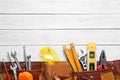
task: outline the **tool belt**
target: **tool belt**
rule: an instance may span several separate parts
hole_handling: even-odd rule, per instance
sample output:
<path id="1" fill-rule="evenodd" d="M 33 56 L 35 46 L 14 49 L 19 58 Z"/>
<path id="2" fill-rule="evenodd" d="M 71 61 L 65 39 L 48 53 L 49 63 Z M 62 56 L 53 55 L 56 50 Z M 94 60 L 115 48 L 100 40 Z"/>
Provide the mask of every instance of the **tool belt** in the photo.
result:
<path id="1" fill-rule="evenodd" d="M 53 65 L 45 64 L 44 69 L 44 76 L 45 80 L 120 80 L 120 60 L 115 60 L 113 61 L 107 61 L 107 63 L 108 69 L 104 70 L 104 69 L 102 70 L 90 71 L 74 72 L 73 71 L 70 65 L 69 66 L 69 62 L 57 62 Z M 55 79 L 55 77 L 58 77 L 58 79 Z M 41 78 L 40 80 L 42 80 Z"/>
<path id="2" fill-rule="evenodd" d="M 32 70 L 28 72 L 31 72 L 33 74 L 34 80 L 56 80 L 54 79 L 56 75 L 61 80 L 120 80 L 120 60 L 115 60 L 113 61 L 107 61 L 108 70 L 107 68 L 107 70 L 91 71 L 74 72 L 73 71 L 71 68 L 71 65 L 70 67 L 69 62 L 58 62 L 53 65 L 45 64 L 43 62 L 39 62 L 35 63 L 37 62 L 32 63 Z M 5 72 L 4 68 L 3 67 L 3 63 L 0 68 L 2 74 L 1 74 L 3 77 L 4 78 L 6 77 L 4 72 Z M 12 72 L 9 67 L 10 63 L 6 63 L 7 65 L 8 70 L 11 75 L 13 75 Z M 18 70 L 17 69 L 17 74 L 20 74 L 18 73 L 23 72 Z M 23 68 L 24 63 L 21 63 L 21 64 Z M 73 77 L 77 77 L 75 78 L 73 79 Z"/>
<path id="3" fill-rule="evenodd" d="M 114 76 L 111 70 L 102 70 L 100 71 L 92 71 L 78 72 L 74 73 L 74 76 L 78 78 L 75 80 L 114 80 Z"/>
<path id="4" fill-rule="evenodd" d="M 109 69 L 105 70 L 93 71 L 89 71 L 77 72 L 73 72 L 74 76 L 75 78 L 76 76 L 76 80 L 120 80 L 120 60 L 115 60 L 113 61 L 107 61 L 107 65 Z"/>
<path id="5" fill-rule="evenodd" d="M 65 80 L 71 77 L 71 71 L 72 73 L 71 68 L 68 62 L 56 62 L 56 63 L 52 65 L 48 64 L 45 65 L 45 74 L 46 80 L 56 80 L 55 78 L 59 78 L 57 80 L 60 79 L 61 80 Z"/>
<path id="6" fill-rule="evenodd" d="M 108 61 L 107 64 L 110 69 L 112 69 L 112 71 L 115 77 L 115 80 L 120 80 L 120 60 L 116 60 L 112 61 Z"/>

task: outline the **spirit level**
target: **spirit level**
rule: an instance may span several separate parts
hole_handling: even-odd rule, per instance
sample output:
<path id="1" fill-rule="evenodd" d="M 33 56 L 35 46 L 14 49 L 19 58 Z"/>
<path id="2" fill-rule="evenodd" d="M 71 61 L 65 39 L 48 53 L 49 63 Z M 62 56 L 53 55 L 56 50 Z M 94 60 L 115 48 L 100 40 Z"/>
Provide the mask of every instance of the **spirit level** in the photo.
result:
<path id="1" fill-rule="evenodd" d="M 87 64 L 88 70 L 87 68 L 88 71 L 93 70 L 97 70 L 96 56 L 96 43 L 88 43 L 87 46 L 88 53 L 87 58 Z"/>

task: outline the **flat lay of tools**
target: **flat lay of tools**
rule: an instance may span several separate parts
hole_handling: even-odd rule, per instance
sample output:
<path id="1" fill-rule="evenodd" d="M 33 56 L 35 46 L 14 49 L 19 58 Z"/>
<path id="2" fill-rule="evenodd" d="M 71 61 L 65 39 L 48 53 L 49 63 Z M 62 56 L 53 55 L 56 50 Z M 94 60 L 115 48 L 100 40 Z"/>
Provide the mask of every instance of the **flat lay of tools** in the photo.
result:
<path id="1" fill-rule="evenodd" d="M 23 46 L 23 56 L 24 61 L 22 62 L 20 62 L 18 56 L 18 52 L 16 51 L 7 52 L 7 54 L 6 54 L 9 61 L 7 62 L 6 63 L 3 57 L 0 64 L 0 80 L 98 80 L 120 80 L 120 60 L 111 61 L 107 61 L 107 56 L 104 49 L 101 51 L 99 56 L 99 60 L 98 62 L 96 57 L 97 53 L 97 44 L 94 42 L 89 42 L 88 44 L 87 42 L 86 48 L 79 48 L 79 51 L 76 47 L 74 43 L 70 43 L 70 46 L 63 45 L 63 52 L 67 60 L 65 61 L 60 61 L 60 57 L 59 57 L 57 52 L 52 48 L 48 46 L 46 46 L 40 49 L 40 54 L 39 54 L 42 61 L 38 62 L 32 62 L 31 57 L 33 57 L 29 54 L 27 54 L 25 46 Z"/>

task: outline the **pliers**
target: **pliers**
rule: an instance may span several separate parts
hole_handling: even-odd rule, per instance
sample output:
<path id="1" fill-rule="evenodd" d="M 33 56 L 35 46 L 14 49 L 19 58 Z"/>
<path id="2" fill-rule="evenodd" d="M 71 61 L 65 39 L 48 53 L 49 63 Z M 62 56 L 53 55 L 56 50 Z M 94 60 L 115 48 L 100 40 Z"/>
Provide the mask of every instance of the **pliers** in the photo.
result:
<path id="1" fill-rule="evenodd" d="M 106 63 L 106 57 L 105 52 L 106 51 L 102 50 L 100 56 L 99 65 L 98 66 L 98 70 L 108 69 L 108 67 Z"/>

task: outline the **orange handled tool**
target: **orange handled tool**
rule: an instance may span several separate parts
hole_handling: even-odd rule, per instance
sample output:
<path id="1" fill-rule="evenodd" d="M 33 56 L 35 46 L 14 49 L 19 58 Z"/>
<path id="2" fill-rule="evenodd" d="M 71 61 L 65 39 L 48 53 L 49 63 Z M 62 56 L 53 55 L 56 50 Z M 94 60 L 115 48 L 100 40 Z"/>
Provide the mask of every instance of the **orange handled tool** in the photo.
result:
<path id="1" fill-rule="evenodd" d="M 19 72 L 18 79 L 19 80 L 33 80 L 33 75 L 29 72 L 25 71 L 20 73 Z"/>

